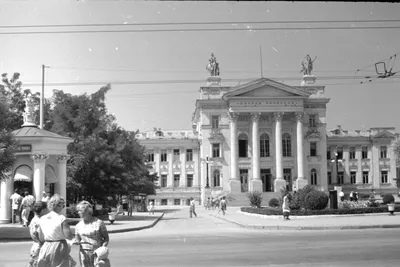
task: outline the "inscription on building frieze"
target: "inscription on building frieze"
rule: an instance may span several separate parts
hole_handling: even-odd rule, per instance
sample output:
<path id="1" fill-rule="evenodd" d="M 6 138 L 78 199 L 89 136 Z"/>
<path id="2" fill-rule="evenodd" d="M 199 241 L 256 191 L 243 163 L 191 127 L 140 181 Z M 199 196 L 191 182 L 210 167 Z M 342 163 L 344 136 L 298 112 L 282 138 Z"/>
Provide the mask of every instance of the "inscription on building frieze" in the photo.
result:
<path id="1" fill-rule="evenodd" d="M 269 106 L 280 107 L 299 107 L 303 106 L 301 101 L 293 100 L 248 100 L 242 101 L 238 100 L 240 101 L 234 101 L 232 104 L 236 106 L 245 107 L 265 107 Z"/>

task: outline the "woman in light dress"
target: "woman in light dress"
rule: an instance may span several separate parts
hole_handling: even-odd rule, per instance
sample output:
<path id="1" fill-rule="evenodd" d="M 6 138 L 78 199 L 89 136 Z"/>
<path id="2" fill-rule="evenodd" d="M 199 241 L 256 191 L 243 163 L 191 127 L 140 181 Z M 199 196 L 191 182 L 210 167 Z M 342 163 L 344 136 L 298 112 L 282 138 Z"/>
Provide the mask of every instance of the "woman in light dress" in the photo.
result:
<path id="1" fill-rule="evenodd" d="M 152 201 L 149 202 L 149 207 L 148 208 L 149 214 L 154 214 L 154 202 Z"/>
<path id="2" fill-rule="evenodd" d="M 95 251 L 102 246 L 107 247 L 109 240 L 109 236 L 105 225 L 103 221 L 97 218 L 92 216 L 93 212 L 93 208 L 91 204 L 87 201 L 81 201 L 77 206 L 77 210 L 82 220 L 76 225 L 75 230 L 75 239 L 74 244 L 80 244 L 79 259 L 80 263 L 82 267 L 95 267 Z"/>
<path id="3" fill-rule="evenodd" d="M 50 198 L 47 204 L 50 212 L 39 219 L 39 238 L 41 242 L 44 242 L 40 250 L 38 258 L 38 267 L 66 267 L 75 266 L 76 264 L 70 256 L 70 247 L 67 243 L 67 240 L 72 240 L 73 235 L 64 215 L 61 215 L 61 211 L 65 208 L 65 200 L 60 195 L 56 194 Z"/>
<path id="4" fill-rule="evenodd" d="M 282 204 L 283 214 L 284 220 L 291 220 L 289 219 L 290 209 L 290 204 L 289 193 L 286 193 L 283 199 L 283 206 Z"/>
<path id="5" fill-rule="evenodd" d="M 37 261 L 41 246 L 42 246 L 43 242 L 40 241 L 39 236 L 39 225 L 40 219 L 43 215 L 47 214 L 47 207 L 46 203 L 39 201 L 34 204 L 32 209 L 34 213 L 34 217 L 29 225 L 30 235 L 33 241 L 33 244 L 31 248 L 30 255 L 31 259 L 28 266 L 31 267 L 37 267 Z"/>

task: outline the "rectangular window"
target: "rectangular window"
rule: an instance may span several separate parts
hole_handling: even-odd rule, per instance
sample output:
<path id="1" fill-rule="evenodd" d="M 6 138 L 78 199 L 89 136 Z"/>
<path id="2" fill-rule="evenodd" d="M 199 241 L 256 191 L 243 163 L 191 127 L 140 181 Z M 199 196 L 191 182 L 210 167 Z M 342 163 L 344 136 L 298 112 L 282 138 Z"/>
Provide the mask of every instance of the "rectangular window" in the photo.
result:
<path id="1" fill-rule="evenodd" d="M 362 147 L 362 159 L 367 159 L 368 157 L 368 147 Z"/>
<path id="2" fill-rule="evenodd" d="M 338 172 L 338 176 L 337 179 L 338 179 L 337 183 L 340 184 L 344 184 L 344 172 Z"/>
<path id="3" fill-rule="evenodd" d="M 332 173 L 330 172 L 327 173 L 328 180 L 328 184 L 331 185 L 332 183 Z"/>
<path id="4" fill-rule="evenodd" d="M 269 139 L 267 139 L 263 138 L 265 139 L 260 139 L 260 157 L 270 157 L 270 153 L 269 149 L 270 151 L 269 144 Z"/>
<path id="5" fill-rule="evenodd" d="M 313 157 L 317 156 L 317 142 L 310 142 L 310 156 L 314 156 Z"/>
<path id="6" fill-rule="evenodd" d="M 309 127 L 316 127 L 316 115 L 309 115 Z"/>
<path id="7" fill-rule="evenodd" d="M 163 206 L 168 205 L 168 203 L 167 199 L 161 199 L 161 205 L 165 205 Z"/>
<path id="8" fill-rule="evenodd" d="M 212 129 L 218 129 L 219 127 L 219 116 L 212 116 Z"/>
<path id="9" fill-rule="evenodd" d="M 380 149 L 380 158 L 385 159 L 383 158 L 387 158 L 387 147 L 385 146 L 381 146 Z"/>
<path id="10" fill-rule="evenodd" d="M 291 140 L 290 138 L 286 138 L 282 140 L 283 157 L 289 157 L 293 156 L 291 154 Z"/>
<path id="11" fill-rule="evenodd" d="M 161 187 L 165 188 L 166 186 L 167 188 L 167 175 L 161 175 Z"/>
<path id="12" fill-rule="evenodd" d="M 381 183 L 388 183 L 388 171 L 381 171 Z"/>
<path id="13" fill-rule="evenodd" d="M 327 157 L 326 157 L 329 161 L 331 158 L 331 149 L 329 146 L 327 149 Z"/>
<path id="14" fill-rule="evenodd" d="M 337 152 L 337 158 L 339 159 L 343 159 L 343 148 L 337 148 L 336 154 Z"/>
<path id="15" fill-rule="evenodd" d="M 311 185 L 317 185 L 317 173 L 315 172 L 311 172 Z"/>
<path id="16" fill-rule="evenodd" d="M 174 187 L 179 187 L 180 177 L 180 175 L 179 174 L 175 174 L 174 177 Z"/>
<path id="17" fill-rule="evenodd" d="M 193 174 L 187 174 L 187 187 L 193 187 Z"/>
<path id="18" fill-rule="evenodd" d="M 350 172 L 350 182 L 351 184 L 355 184 L 356 182 L 356 172 Z"/>
<path id="19" fill-rule="evenodd" d="M 174 199 L 174 205 L 180 205 L 181 204 L 181 200 L 179 199 Z"/>
<path id="20" fill-rule="evenodd" d="M 154 162 L 154 153 L 148 153 L 147 157 L 147 161 L 150 162 Z"/>
<path id="21" fill-rule="evenodd" d="M 247 141 L 249 140 L 239 140 L 239 157 L 247 157 L 247 149 L 248 145 Z"/>
<path id="22" fill-rule="evenodd" d="M 363 174 L 363 184 L 368 184 L 369 182 L 369 172 L 368 171 L 364 171 Z"/>
<path id="23" fill-rule="evenodd" d="M 193 161 L 193 150 L 191 149 L 187 149 L 186 152 L 186 161 Z"/>
<path id="24" fill-rule="evenodd" d="M 167 153 L 164 151 L 162 151 L 161 154 L 161 162 L 167 162 Z"/>
<path id="25" fill-rule="evenodd" d="M 349 158 L 351 159 L 355 159 L 355 156 L 356 152 L 355 147 L 350 147 L 349 152 Z"/>
<path id="26" fill-rule="evenodd" d="M 220 156 L 220 144 L 212 144 L 212 157 L 215 158 L 219 158 Z"/>
<path id="27" fill-rule="evenodd" d="M 180 150 L 178 149 L 174 149 L 173 151 L 173 155 L 174 161 L 179 161 L 180 159 Z"/>

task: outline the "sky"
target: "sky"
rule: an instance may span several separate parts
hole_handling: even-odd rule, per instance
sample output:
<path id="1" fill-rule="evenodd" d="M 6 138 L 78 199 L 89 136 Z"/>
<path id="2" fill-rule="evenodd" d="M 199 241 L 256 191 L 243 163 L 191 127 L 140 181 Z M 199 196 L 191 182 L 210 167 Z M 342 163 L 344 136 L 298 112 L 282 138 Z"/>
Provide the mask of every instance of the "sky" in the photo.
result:
<path id="1" fill-rule="evenodd" d="M 145 131 L 156 127 L 166 130 L 191 129 L 191 120 L 200 86 L 205 86 L 208 73 L 205 68 L 213 51 L 220 65 L 222 85 L 234 85 L 241 81 L 260 78 L 260 46 L 262 50 L 263 74 L 265 78 L 276 78 L 289 85 L 301 85 L 301 62 L 306 54 L 317 57 L 314 66 L 317 85 L 325 85 L 325 95 L 331 99 L 327 107 L 327 128 L 334 128 L 338 125 L 350 130 L 367 129 L 371 127 L 396 127 L 396 131 L 400 133 L 397 106 L 400 95 L 400 73 L 388 79 L 346 79 L 341 76 L 362 77 L 375 74 L 374 63 L 400 52 L 400 21 L 389 23 L 358 23 L 354 22 L 309 24 L 254 24 L 250 22 L 303 21 L 322 21 L 399 19 L 400 5 L 392 3 L 275 2 L 239 2 L 95 1 L 79 0 L 21 1 L 2 1 L 0 11 L 0 40 L 1 46 L 0 73 L 20 72 L 24 87 L 36 91 L 41 91 L 41 64 L 48 66 L 45 71 L 45 98 L 51 97 L 53 88 L 73 94 L 91 94 L 107 83 L 111 83 L 112 89 L 107 96 L 106 102 L 109 112 L 115 115 L 119 124 L 125 129 Z M 73 33 L 54 33 L 54 31 L 152 29 L 186 29 L 191 28 L 214 29 L 218 28 L 245 29 L 244 31 L 184 31 Z M 259 27 L 310 27 L 399 26 L 392 29 L 330 30 L 323 29 L 297 30 L 252 30 Z M 113 27 L 85 27 L 3 28 L 8 25 L 26 26 L 39 25 L 68 25 L 74 24 L 121 24 Z M 172 22 L 231 22 L 227 25 L 129 25 L 136 23 L 168 23 Z M 400 53 L 397 62 L 385 62 L 394 65 L 393 70 L 400 70 Z M 179 83 L 164 82 L 188 80 L 193 82 Z"/>

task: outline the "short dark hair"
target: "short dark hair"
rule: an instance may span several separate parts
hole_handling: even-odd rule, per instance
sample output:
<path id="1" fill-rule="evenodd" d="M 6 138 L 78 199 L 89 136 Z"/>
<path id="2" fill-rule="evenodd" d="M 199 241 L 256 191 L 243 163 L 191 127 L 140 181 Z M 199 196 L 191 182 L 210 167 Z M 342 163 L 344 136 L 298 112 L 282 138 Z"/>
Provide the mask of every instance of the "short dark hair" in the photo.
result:
<path id="1" fill-rule="evenodd" d="M 24 193 L 25 196 L 28 196 L 29 194 L 28 190 L 27 192 L 26 190 Z"/>
<path id="2" fill-rule="evenodd" d="M 36 204 L 34 204 L 32 209 L 36 216 L 37 215 L 41 213 L 43 209 L 47 208 L 47 206 L 46 202 L 38 201 L 36 202 L 34 203 Z"/>
<path id="3" fill-rule="evenodd" d="M 17 189 L 14 190 L 15 193 L 18 193 L 19 191 L 18 187 Z"/>

